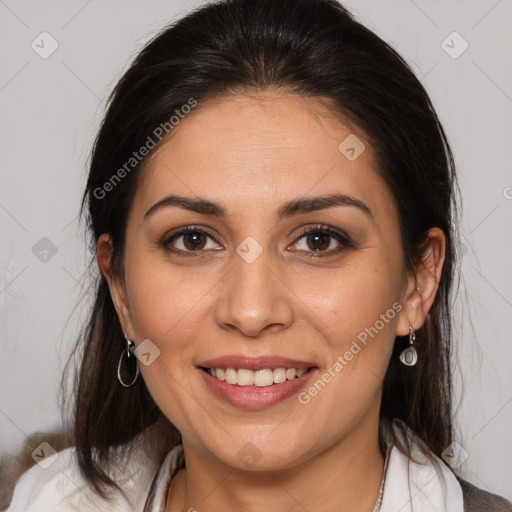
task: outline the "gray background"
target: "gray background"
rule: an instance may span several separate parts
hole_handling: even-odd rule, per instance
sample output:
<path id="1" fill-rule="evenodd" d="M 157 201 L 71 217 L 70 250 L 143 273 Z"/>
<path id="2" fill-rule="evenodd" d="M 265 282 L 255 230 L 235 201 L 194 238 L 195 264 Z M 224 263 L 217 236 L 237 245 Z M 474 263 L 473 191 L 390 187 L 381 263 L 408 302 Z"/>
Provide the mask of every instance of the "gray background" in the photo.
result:
<path id="1" fill-rule="evenodd" d="M 26 1 L 0 0 L 1 65 L 0 72 L 1 145 L 0 208 L 1 243 L 0 250 L 0 455 L 18 450 L 26 436 L 36 431 L 49 432 L 59 430 L 61 422 L 56 395 L 62 369 L 86 313 L 90 297 L 84 272 L 90 256 L 76 217 L 85 180 L 88 155 L 103 112 L 106 97 L 139 48 L 166 23 L 202 2 L 180 1 Z M 461 283 L 455 326 L 460 370 L 456 370 L 457 440 L 468 456 L 461 468 L 462 475 L 480 487 L 512 498 L 512 381 L 511 362 L 512 274 L 509 267 L 512 260 L 511 222 L 512 208 L 512 76 L 510 61 L 512 45 L 512 1 L 351 0 L 344 3 L 362 21 L 392 45 L 408 60 L 431 96 L 453 147 L 458 166 L 463 201 L 460 246 L 464 255 L 461 267 Z M 59 43 L 56 51 L 44 60 L 30 45 L 45 30 Z M 441 44 L 455 30 L 470 46 L 456 59 L 444 51 L 460 52 L 463 42 L 455 36 Z M 55 254 L 43 236 L 52 242 Z"/>

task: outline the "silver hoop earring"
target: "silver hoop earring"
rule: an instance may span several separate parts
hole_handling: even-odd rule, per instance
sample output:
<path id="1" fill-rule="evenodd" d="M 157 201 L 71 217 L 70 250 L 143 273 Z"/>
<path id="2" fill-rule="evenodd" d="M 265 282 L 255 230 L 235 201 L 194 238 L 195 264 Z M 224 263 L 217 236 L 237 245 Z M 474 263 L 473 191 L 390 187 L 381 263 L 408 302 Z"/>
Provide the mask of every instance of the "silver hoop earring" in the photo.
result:
<path id="1" fill-rule="evenodd" d="M 132 381 L 128 385 L 124 382 L 121 376 L 121 367 L 124 354 L 126 354 L 128 361 L 133 353 L 134 355 L 135 346 L 134 342 L 130 341 L 125 334 L 125 338 L 127 346 L 126 347 L 126 353 L 124 348 L 120 356 L 117 371 L 117 375 L 119 381 L 123 387 L 130 387 L 134 385 L 138 378 L 140 372 L 138 364 L 135 358 L 135 364 L 136 370 L 135 375 Z"/>
<path id="2" fill-rule="evenodd" d="M 416 350 L 414 346 L 415 337 L 415 333 L 411 325 L 410 327 L 409 340 L 410 345 L 401 352 L 400 356 L 400 360 L 404 365 L 409 366 L 414 366 L 418 359 L 418 355 Z"/>

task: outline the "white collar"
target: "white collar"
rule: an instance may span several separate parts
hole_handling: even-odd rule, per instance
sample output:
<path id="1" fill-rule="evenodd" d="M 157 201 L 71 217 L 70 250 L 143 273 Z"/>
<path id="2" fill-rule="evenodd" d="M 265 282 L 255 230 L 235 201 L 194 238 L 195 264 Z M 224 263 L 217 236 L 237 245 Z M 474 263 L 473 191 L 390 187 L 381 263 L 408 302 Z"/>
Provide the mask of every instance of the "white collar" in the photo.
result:
<path id="1" fill-rule="evenodd" d="M 386 462 L 385 483 L 380 512 L 464 512 L 462 488 L 455 476 L 442 460 L 431 453 L 431 457 L 437 462 L 439 467 L 429 459 L 422 455 L 417 445 L 422 441 L 406 426 L 406 431 L 412 442 L 413 458 L 419 462 L 415 462 L 400 451 L 397 446 L 389 446 L 390 451 Z M 179 444 L 169 452 L 154 478 L 144 507 L 142 512 L 164 512 L 166 507 L 166 501 L 170 484 L 173 477 L 183 466 L 184 459 L 183 446 Z M 394 420 L 393 429 L 396 422 L 400 420 Z"/>
<path id="2" fill-rule="evenodd" d="M 421 455 L 415 442 L 414 447 L 414 458 L 421 463 L 416 463 L 404 454 L 395 445 L 391 448 L 380 512 L 464 512 L 462 488 L 455 476 L 447 466 L 431 452 L 430 456 L 438 463 L 439 468 L 430 460 Z"/>

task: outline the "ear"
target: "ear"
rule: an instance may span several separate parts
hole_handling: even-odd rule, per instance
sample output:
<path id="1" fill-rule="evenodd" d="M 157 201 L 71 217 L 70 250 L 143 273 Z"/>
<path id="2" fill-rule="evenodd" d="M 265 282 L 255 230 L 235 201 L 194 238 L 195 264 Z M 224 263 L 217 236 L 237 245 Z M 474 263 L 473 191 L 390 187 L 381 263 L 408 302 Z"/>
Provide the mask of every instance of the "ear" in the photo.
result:
<path id="1" fill-rule="evenodd" d="M 439 228 L 435 227 L 427 231 L 422 260 L 408 276 L 402 300 L 403 309 L 400 313 L 397 329 L 397 336 L 404 336 L 409 334 L 409 326 L 416 330 L 422 326 L 433 303 L 438 290 L 443 264 L 445 259 L 446 239 L 444 232 Z"/>
<path id="2" fill-rule="evenodd" d="M 129 339 L 134 340 L 134 331 L 127 299 L 126 294 L 126 289 L 122 277 L 117 275 L 113 271 L 113 250 L 114 248 L 112 239 L 109 234 L 105 233 L 98 238 L 96 257 L 98 266 L 100 271 L 107 281 L 109 288 L 111 297 L 117 313 L 122 329 Z"/>

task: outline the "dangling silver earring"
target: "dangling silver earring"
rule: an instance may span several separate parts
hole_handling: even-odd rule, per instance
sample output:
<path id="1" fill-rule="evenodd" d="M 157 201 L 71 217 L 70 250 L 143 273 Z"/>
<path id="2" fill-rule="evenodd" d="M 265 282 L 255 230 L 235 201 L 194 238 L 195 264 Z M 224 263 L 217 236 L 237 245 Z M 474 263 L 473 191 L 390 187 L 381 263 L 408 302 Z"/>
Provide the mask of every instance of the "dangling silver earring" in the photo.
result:
<path id="1" fill-rule="evenodd" d="M 400 356 L 400 360 L 404 365 L 409 366 L 413 366 L 416 364 L 418 357 L 417 352 L 414 346 L 415 337 L 415 333 L 411 325 L 410 327 L 409 340 L 410 345 L 401 352 Z"/>
<path id="2" fill-rule="evenodd" d="M 139 374 L 139 367 L 137 362 L 135 359 L 135 364 L 136 370 L 135 375 L 131 383 L 127 384 L 124 382 L 121 376 L 121 366 L 124 354 L 125 354 L 124 348 L 119 360 L 117 372 L 118 379 L 122 386 L 126 387 L 130 387 L 137 381 Z M 134 342 L 130 341 L 125 334 L 125 338 L 127 345 L 126 349 L 127 359 L 129 360 L 132 354 L 134 354 L 135 346 Z"/>

